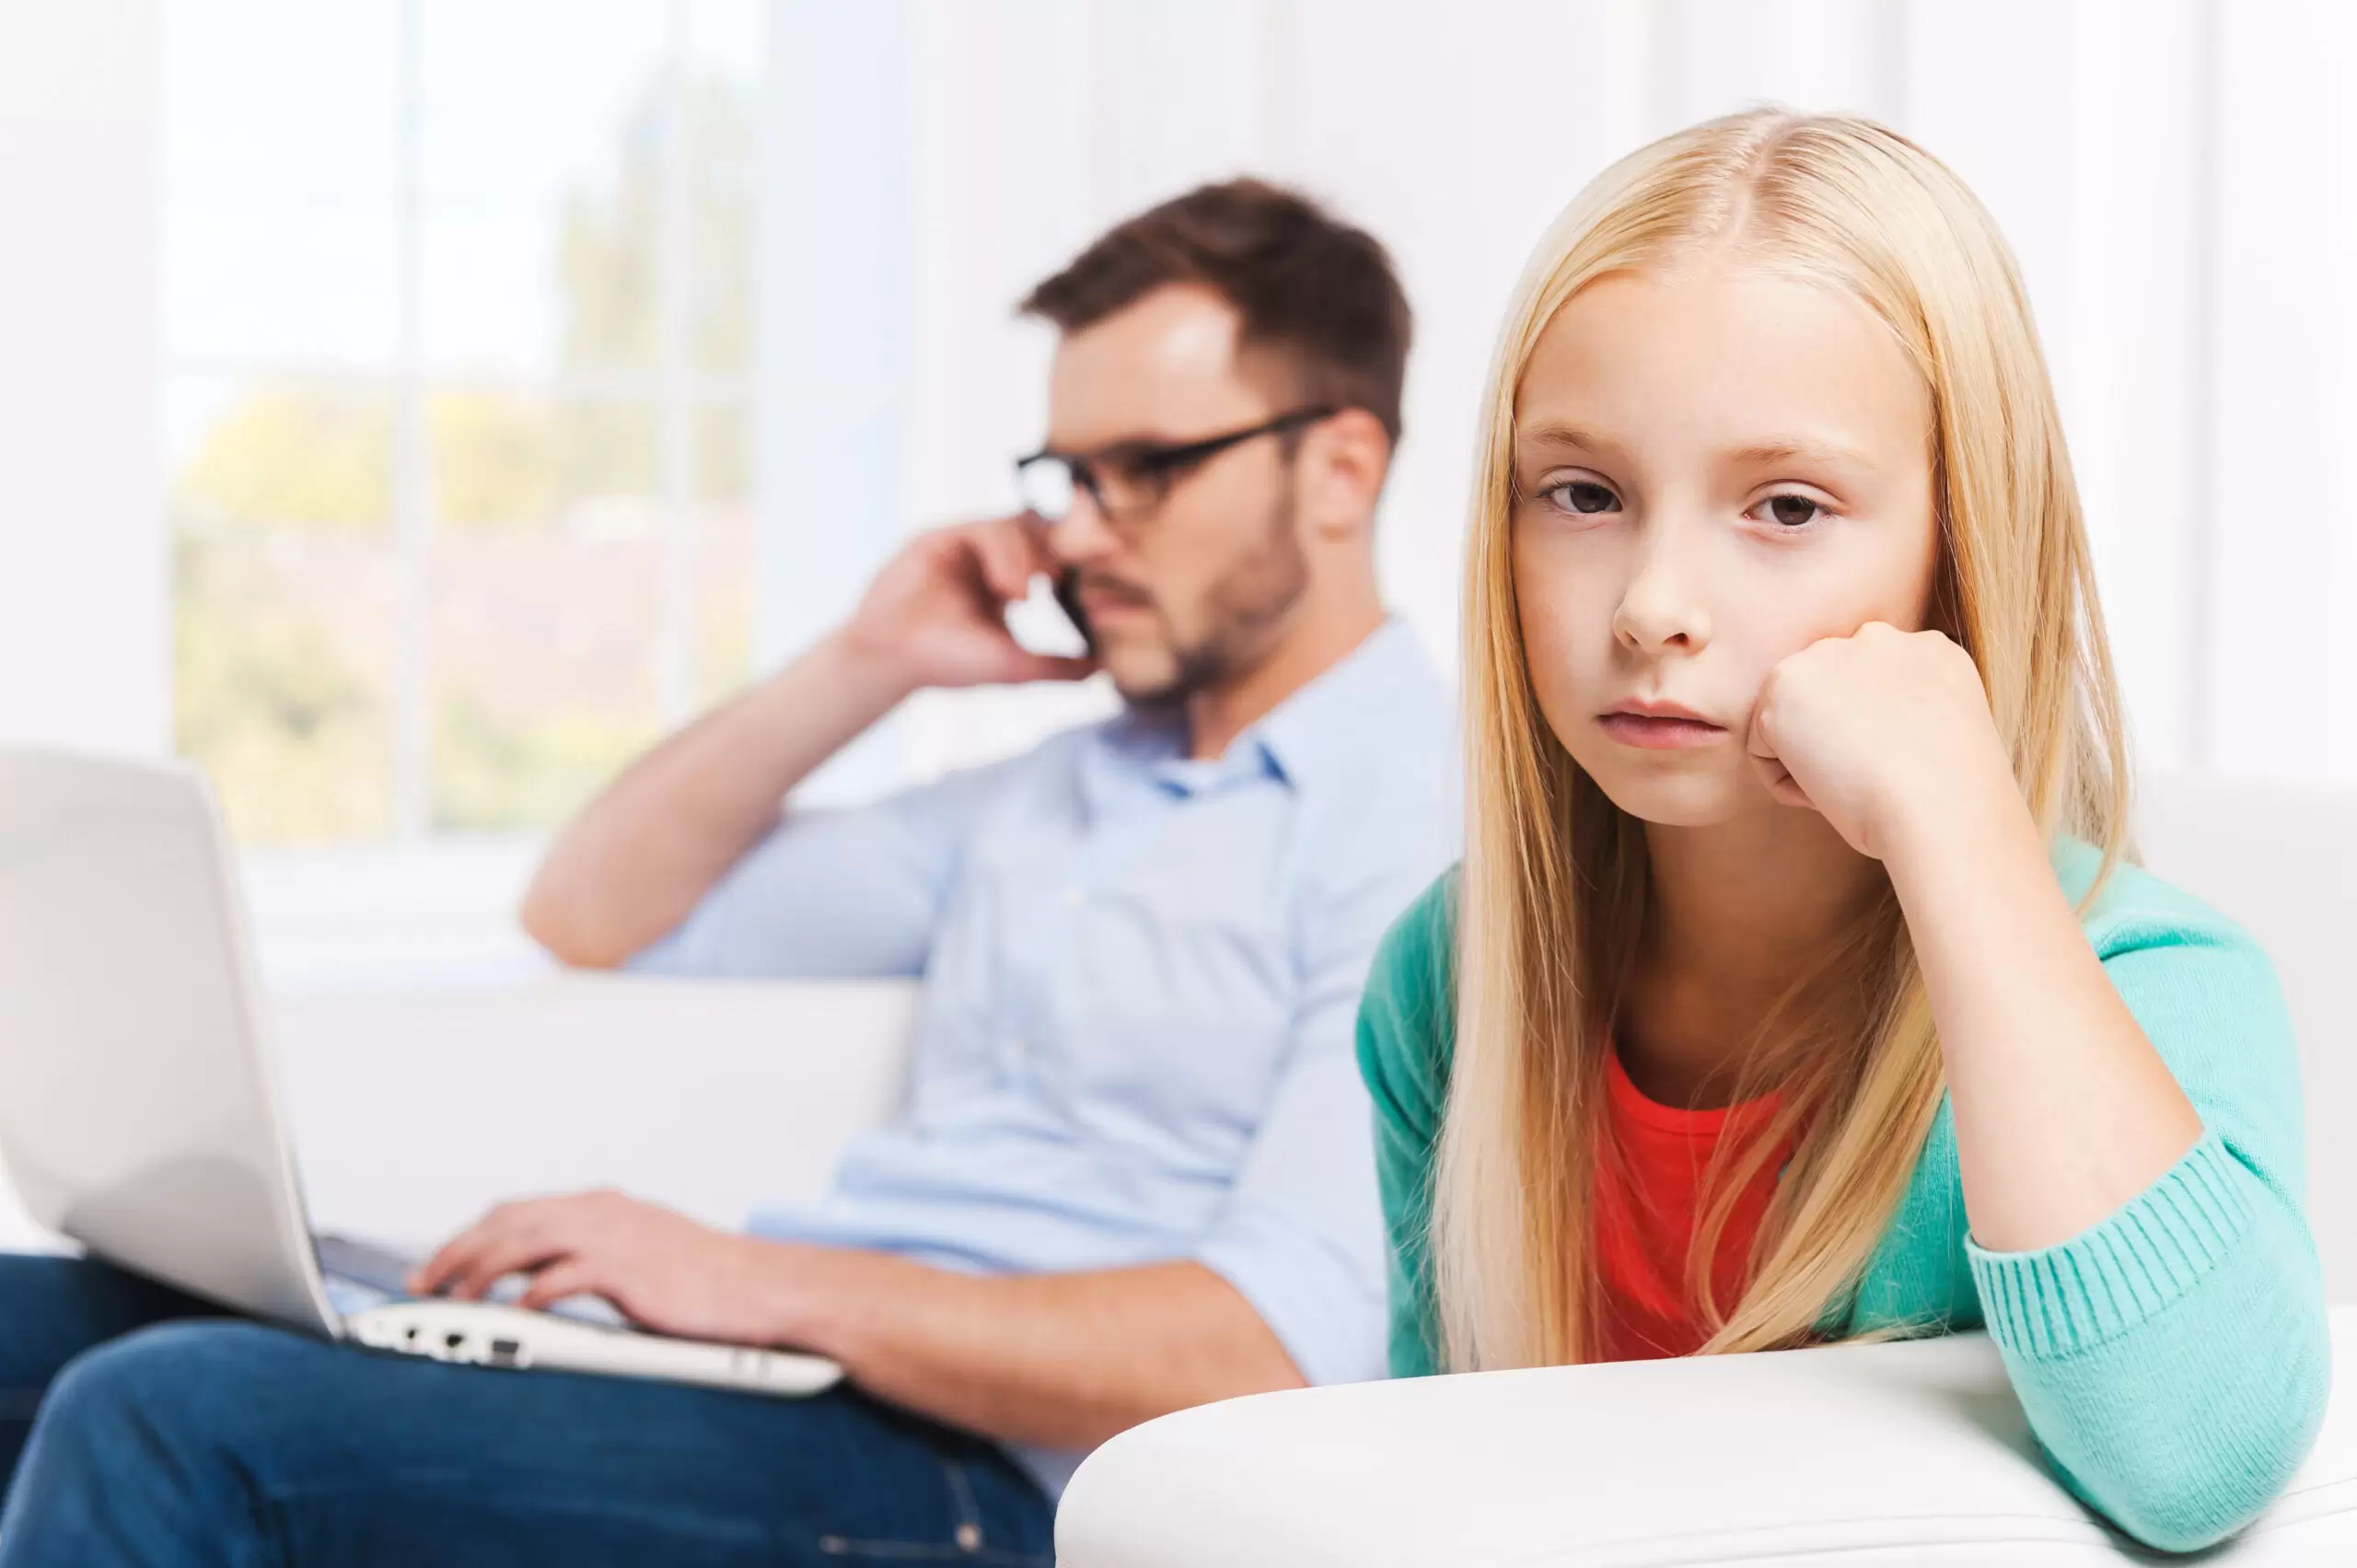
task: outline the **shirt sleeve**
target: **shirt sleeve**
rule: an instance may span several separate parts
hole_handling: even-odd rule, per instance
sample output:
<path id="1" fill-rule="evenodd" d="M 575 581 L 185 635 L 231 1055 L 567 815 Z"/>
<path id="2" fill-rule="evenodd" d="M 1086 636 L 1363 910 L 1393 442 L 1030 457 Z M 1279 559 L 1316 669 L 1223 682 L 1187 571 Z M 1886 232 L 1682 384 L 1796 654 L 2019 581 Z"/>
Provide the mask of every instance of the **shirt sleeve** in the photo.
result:
<path id="1" fill-rule="evenodd" d="M 674 930 L 633 957 L 625 967 L 645 974 L 713 978 L 908 978 L 923 973 L 967 837 L 1008 774 L 1025 762 L 1018 759 L 957 773 L 872 804 L 856 807 L 791 810 L 725 875 Z"/>
<path id="2" fill-rule="evenodd" d="M 2329 1350 L 2320 1267 L 2302 1207 L 2304 1150 L 2295 1051 L 2287 1013 L 2268 961 L 2249 939 L 2213 916 L 2213 923 L 2159 923 L 2105 941 L 2107 972 L 2202 1117 L 2206 1130 L 2190 1150 L 2144 1191 L 2082 1235 L 2041 1251 L 1999 1253 L 1967 1245 L 1987 1322 L 2037 1437 L 2067 1487 L 2138 1539 L 2165 1551 L 2193 1551 L 2230 1535 L 2276 1497 L 2311 1446 L 2321 1422 L 2329 1381 Z"/>
<path id="3" fill-rule="evenodd" d="M 1371 1134 L 1374 1117 L 1353 1050 L 1353 1023 L 1371 964 L 1387 928 L 1423 885 L 1441 855 L 1413 858 L 1357 877 L 1340 896 L 1322 896 L 1306 923 L 1302 946 L 1304 987 L 1285 1063 L 1255 1142 L 1219 1218 L 1197 1252 L 1198 1260 L 1227 1280 L 1249 1301 L 1284 1346 L 1305 1381 L 1316 1385 L 1376 1379 L 1385 1376 L 1385 1307 L 1387 1253 Z"/>

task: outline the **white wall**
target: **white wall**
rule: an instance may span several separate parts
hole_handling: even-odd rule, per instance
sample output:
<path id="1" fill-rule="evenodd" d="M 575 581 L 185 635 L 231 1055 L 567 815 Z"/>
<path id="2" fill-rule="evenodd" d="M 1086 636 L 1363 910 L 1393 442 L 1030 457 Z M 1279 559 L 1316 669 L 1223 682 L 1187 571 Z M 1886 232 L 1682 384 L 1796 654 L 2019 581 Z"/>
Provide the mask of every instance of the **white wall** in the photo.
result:
<path id="1" fill-rule="evenodd" d="M 0 0 L 0 738 L 157 752 L 166 745 L 168 683 L 165 541 L 157 420 L 157 17 L 153 0 Z"/>
<path id="2" fill-rule="evenodd" d="M 1549 217 L 1608 159 L 1677 125 L 1765 99 L 1885 117 L 1956 167 L 1994 211 L 2021 256 L 2062 399 L 2141 751 L 2148 766 L 2235 773 L 2357 776 L 2356 490 L 2335 478 L 2357 462 L 2357 310 L 2337 280 L 2357 278 L 2357 118 L 2336 86 L 2357 78 L 2357 9 L 2325 0 L 1218 0 L 1186 6 L 1130 0 L 890 0 L 905 45 L 906 138 L 838 137 L 827 151 L 910 240 L 896 278 L 900 419 L 889 508 L 865 518 L 877 548 L 907 528 L 1007 502 L 1006 459 L 1039 435 L 1043 337 L 1006 316 L 1012 300 L 1109 221 L 1199 180 L 1248 169 L 1302 183 L 1390 244 L 1420 318 L 1403 447 L 1383 520 L 1382 556 L 1392 596 L 1440 658 L 1454 663 L 1457 559 L 1473 414 L 1497 316 L 1528 248 Z M 1009 746 L 1062 713 L 999 695 L 925 706 L 903 726 L 902 761 L 921 771 Z M 778 560 L 795 559 L 797 521 L 776 514 Z M 806 5 L 779 0 L 781 58 Z"/>

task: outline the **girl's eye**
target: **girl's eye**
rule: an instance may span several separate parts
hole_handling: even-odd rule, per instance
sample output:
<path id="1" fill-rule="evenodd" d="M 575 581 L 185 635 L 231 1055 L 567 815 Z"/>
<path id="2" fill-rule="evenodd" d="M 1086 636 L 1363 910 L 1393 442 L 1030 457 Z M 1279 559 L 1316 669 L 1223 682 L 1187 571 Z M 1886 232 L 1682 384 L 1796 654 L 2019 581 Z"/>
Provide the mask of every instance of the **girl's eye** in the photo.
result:
<path id="1" fill-rule="evenodd" d="M 1578 515 L 1594 515 L 1618 510 L 1620 506 L 1619 499 L 1608 488 L 1592 482 L 1575 480 L 1553 486 L 1542 493 L 1542 498 L 1550 500 L 1562 510 Z"/>
<path id="2" fill-rule="evenodd" d="M 1804 495 L 1786 494 L 1770 497 L 1760 504 L 1766 519 L 1783 528 L 1799 528 L 1816 521 L 1825 511 L 1821 505 Z"/>

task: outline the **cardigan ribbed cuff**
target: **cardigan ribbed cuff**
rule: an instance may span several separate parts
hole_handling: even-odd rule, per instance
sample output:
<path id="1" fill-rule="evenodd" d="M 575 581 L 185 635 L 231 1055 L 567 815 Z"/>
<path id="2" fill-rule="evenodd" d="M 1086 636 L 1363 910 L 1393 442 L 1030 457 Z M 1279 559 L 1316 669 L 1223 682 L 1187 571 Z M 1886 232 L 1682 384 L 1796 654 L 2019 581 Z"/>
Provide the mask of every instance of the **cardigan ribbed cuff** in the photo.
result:
<path id="1" fill-rule="evenodd" d="M 2023 1252 L 1990 1252 L 1967 1239 L 1967 1251 L 1991 1337 L 2012 1353 L 2038 1360 L 2059 1359 L 2095 1348 L 2157 1315 L 2201 1283 L 2243 1235 L 2254 1219 L 2246 1170 L 2212 1132 L 2205 1131 L 2190 1150 L 2141 1194 L 2081 1235 L 2047 1249 Z"/>

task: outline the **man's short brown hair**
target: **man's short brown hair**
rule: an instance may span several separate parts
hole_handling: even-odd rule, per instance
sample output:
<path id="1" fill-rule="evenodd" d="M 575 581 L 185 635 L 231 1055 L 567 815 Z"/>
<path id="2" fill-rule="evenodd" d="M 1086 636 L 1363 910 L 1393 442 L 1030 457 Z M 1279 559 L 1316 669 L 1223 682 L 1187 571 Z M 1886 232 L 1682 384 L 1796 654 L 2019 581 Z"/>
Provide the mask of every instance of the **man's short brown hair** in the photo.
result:
<path id="1" fill-rule="evenodd" d="M 1310 406 L 1362 408 L 1377 417 L 1396 447 L 1401 429 L 1401 390 L 1411 332 L 1411 312 L 1385 249 L 1371 235 L 1340 221 L 1297 193 L 1258 180 L 1241 179 L 1200 187 L 1124 221 L 1093 242 L 1062 270 L 1032 288 L 1018 308 L 1069 333 L 1086 329 L 1168 285 L 1198 285 L 1217 293 L 1240 317 L 1238 351 L 1263 354 L 1293 377 L 1293 393 Z"/>

